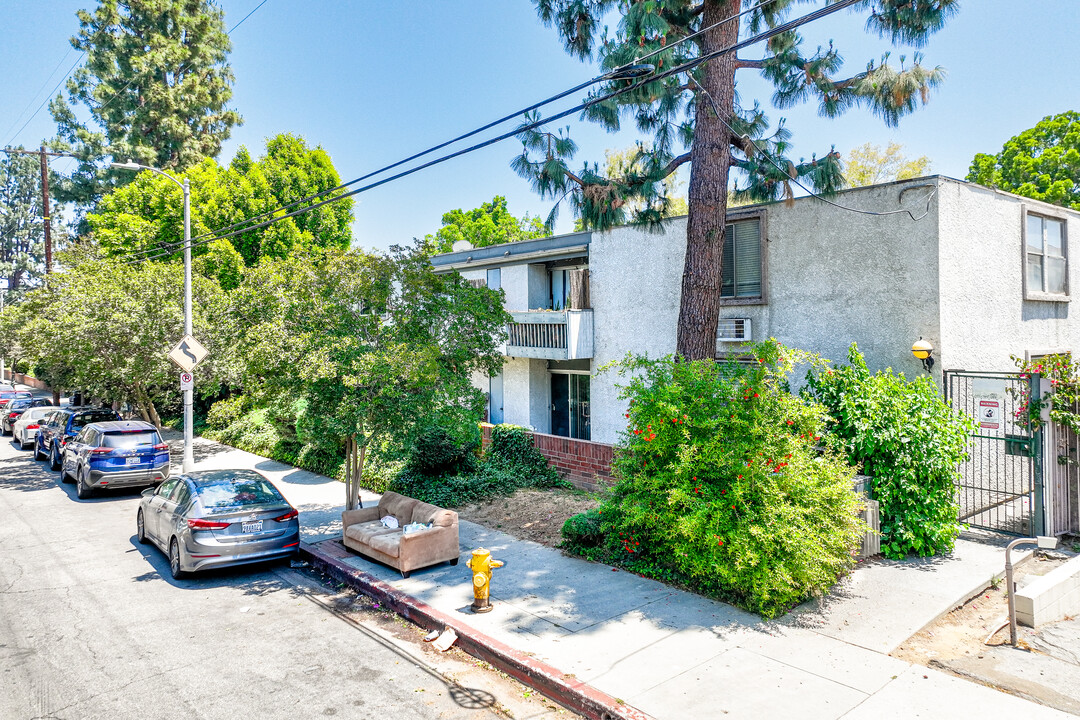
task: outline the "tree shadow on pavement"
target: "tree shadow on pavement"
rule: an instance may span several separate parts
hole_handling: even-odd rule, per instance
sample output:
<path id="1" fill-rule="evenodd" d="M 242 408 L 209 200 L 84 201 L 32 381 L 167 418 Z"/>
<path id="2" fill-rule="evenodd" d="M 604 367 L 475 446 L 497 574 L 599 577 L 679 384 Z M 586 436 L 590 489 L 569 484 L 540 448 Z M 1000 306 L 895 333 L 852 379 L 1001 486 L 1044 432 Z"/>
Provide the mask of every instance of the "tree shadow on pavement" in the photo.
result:
<path id="1" fill-rule="evenodd" d="M 20 490 L 28 492 L 52 489 L 59 483 L 58 474 L 43 474 L 42 470 L 47 470 L 48 465 L 25 462 L 29 458 L 22 456 L 11 458 L 0 459 L 0 488 L 5 489 Z"/>

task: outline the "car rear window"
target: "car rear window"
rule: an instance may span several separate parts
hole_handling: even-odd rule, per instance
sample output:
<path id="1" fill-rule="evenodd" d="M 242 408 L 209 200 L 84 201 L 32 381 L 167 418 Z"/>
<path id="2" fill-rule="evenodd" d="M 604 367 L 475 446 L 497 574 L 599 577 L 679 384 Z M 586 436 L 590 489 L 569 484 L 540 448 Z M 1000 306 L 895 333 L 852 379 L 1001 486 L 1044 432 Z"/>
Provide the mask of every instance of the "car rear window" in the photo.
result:
<path id="1" fill-rule="evenodd" d="M 74 417 L 72 421 L 72 428 L 82 427 L 87 424 L 97 422 L 113 421 L 118 419 L 116 414 L 111 411 L 103 411 L 99 412 L 89 412 L 80 414 Z"/>
<path id="2" fill-rule="evenodd" d="M 283 501 L 283 498 L 274 486 L 265 480 L 250 480 L 246 479 L 242 481 L 234 481 L 226 480 L 221 482 L 199 485 L 197 491 L 200 500 L 205 508 L 209 509 L 238 507 Z"/>
<path id="3" fill-rule="evenodd" d="M 155 445 L 159 443 L 160 439 L 157 432 L 152 431 L 138 432 L 127 431 L 129 432 L 112 432 L 104 434 L 103 446 L 108 447 L 124 449 L 132 449 L 140 446 Z"/>

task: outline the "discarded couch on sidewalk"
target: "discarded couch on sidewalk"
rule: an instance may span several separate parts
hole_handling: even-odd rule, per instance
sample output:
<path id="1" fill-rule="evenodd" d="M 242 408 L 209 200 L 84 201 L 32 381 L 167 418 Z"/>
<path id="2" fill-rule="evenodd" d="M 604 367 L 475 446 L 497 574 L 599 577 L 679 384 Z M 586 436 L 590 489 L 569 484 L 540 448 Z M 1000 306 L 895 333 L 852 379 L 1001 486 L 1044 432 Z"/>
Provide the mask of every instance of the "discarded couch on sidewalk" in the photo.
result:
<path id="1" fill-rule="evenodd" d="M 407 578 L 412 570 L 444 562 L 456 565 L 460 556 L 458 513 L 392 492 L 385 492 L 376 506 L 342 512 L 343 543 L 346 547 L 362 555 L 395 568 Z"/>

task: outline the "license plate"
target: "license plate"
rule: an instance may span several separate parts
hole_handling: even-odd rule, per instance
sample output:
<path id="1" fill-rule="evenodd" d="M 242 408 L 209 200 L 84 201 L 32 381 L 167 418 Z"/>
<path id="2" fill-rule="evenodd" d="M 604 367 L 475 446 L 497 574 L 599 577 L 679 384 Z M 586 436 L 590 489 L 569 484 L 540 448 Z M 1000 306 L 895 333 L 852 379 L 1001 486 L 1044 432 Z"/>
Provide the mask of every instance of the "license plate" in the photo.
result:
<path id="1" fill-rule="evenodd" d="M 262 519 L 257 521 L 249 522 L 242 522 L 242 533 L 252 533 L 261 532 L 263 529 L 263 523 Z"/>
<path id="2" fill-rule="evenodd" d="M 141 463 L 141 458 L 137 457 L 126 457 L 126 465 L 136 465 Z"/>

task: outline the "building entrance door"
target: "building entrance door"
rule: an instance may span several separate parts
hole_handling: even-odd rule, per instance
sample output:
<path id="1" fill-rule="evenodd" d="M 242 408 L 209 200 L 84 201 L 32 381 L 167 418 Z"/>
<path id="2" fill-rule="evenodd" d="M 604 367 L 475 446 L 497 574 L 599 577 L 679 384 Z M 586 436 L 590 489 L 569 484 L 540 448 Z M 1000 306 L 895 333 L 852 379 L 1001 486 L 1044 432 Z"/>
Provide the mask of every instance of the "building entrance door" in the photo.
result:
<path id="1" fill-rule="evenodd" d="M 489 422 L 496 425 L 504 423 L 503 400 L 503 375 L 501 372 L 489 379 Z"/>
<path id="2" fill-rule="evenodd" d="M 552 434 L 561 436 L 589 440 L 591 435 L 590 402 L 590 375 L 584 374 L 551 373 L 552 416 L 551 421 Z"/>

